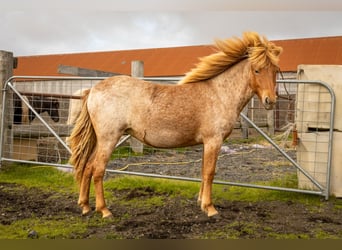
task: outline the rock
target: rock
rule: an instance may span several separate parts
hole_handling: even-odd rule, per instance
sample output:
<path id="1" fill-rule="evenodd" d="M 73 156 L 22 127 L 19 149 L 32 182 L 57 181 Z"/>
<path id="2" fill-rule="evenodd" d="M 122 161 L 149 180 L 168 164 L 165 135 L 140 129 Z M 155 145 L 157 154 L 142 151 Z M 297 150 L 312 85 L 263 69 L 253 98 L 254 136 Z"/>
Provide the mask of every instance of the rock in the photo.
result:
<path id="1" fill-rule="evenodd" d="M 38 239 L 39 235 L 38 234 L 35 230 L 30 230 L 28 234 L 28 238 L 34 239 Z"/>

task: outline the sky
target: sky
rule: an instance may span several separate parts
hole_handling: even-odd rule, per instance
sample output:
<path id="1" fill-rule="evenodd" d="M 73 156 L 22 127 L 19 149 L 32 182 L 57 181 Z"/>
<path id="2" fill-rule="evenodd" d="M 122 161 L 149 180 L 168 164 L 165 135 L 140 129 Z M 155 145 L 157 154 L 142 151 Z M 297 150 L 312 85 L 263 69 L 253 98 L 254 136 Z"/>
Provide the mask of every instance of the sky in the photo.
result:
<path id="1" fill-rule="evenodd" d="M 342 0 L 288 0 L 284 1 L 274 0 L 139 0 L 60 0 L 56 1 L 42 0 L 12 0 L 0 2 L 1 12 L 0 17 L 0 50 L 12 51 L 15 56 L 23 56 L 121 50 L 168 47 L 209 44 L 218 38 L 222 39 L 240 35 L 245 31 L 255 31 L 267 37 L 271 40 L 332 36 L 342 36 Z"/>

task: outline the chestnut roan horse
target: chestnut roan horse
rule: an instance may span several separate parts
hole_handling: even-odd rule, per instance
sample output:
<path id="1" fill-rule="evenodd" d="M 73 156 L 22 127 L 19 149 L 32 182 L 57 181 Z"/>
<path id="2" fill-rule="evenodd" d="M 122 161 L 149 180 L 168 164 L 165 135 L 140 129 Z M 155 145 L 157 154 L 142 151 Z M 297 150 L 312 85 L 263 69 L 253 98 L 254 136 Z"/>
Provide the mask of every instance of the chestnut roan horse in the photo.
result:
<path id="1" fill-rule="evenodd" d="M 281 48 L 254 32 L 245 32 L 242 38 L 234 38 L 216 41 L 216 51 L 212 54 L 202 58 L 196 67 L 188 73 L 179 83 L 174 85 L 156 84 L 127 76 L 115 76 L 104 80 L 94 86 L 84 94 L 82 110 L 69 139 L 72 152 L 70 162 L 74 167 L 75 175 L 80 187 L 78 204 L 81 206 L 83 215 L 90 212 L 89 197 L 89 190 L 92 177 L 94 181 L 96 198 L 96 211 L 101 212 L 103 217 L 108 217 L 112 216 L 106 205 L 104 198 L 103 181 L 106 166 L 115 147 L 120 138 L 124 133 L 128 133 L 145 144 L 160 148 L 171 148 L 203 144 L 202 179 L 198 200 L 202 210 L 210 217 L 218 213 L 211 200 L 212 184 L 214 177 L 216 163 L 222 143 L 230 134 L 241 111 L 255 93 L 259 98 L 266 109 L 272 109 L 276 101 L 276 75 Z"/>

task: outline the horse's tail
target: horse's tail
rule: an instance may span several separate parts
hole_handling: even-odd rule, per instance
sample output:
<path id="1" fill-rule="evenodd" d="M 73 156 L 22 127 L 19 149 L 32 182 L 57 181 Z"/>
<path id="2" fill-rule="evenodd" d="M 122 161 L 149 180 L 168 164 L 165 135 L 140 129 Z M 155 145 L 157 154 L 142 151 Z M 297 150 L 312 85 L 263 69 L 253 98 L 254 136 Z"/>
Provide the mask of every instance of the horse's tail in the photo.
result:
<path id="1" fill-rule="evenodd" d="M 70 158 L 69 163 L 74 166 L 74 171 L 76 180 L 80 183 L 81 182 L 85 166 L 92 154 L 96 145 L 97 138 L 92 124 L 89 115 L 87 106 L 87 102 L 90 90 L 85 90 L 83 98 L 82 109 L 69 138 L 70 146 L 72 154 Z"/>

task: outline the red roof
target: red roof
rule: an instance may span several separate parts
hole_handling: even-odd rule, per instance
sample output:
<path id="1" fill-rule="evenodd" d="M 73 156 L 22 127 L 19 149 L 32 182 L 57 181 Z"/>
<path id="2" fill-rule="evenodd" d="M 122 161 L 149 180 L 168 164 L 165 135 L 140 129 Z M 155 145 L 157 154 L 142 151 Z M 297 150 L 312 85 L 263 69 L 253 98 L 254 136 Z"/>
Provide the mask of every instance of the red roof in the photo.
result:
<path id="1" fill-rule="evenodd" d="M 192 68 L 197 61 L 197 58 L 203 56 L 213 53 L 213 48 L 210 46 L 188 46 L 186 47 L 164 48 L 149 49 L 129 50 L 117 51 L 97 52 L 70 54 L 49 55 L 35 56 L 28 56 L 18 57 L 18 67 L 14 71 L 14 75 L 33 75 L 54 76 L 61 75 L 57 73 L 58 65 L 64 65 L 103 71 L 129 75 L 131 72 L 131 61 L 138 60 L 144 61 L 144 76 L 179 76 L 184 74 Z"/>
<path id="2" fill-rule="evenodd" d="M 213 53 L 213 49 L 211 45 L 203 45 L 199 46 L 190 46 L 166 48 L 145 49 L 114 51 L 65 54 L 50 55 L 28 56 L 18 57 L 18 67 L 14 71 L 14 75 L 39 76 L 61 76 L 57 71 L 59 65 L 64 65 L 129 75 L 131 71 L 131 61 L 136 60 L 144 61 L 144 68 L 145 76 L 179 76 L 183 75 L 191 69 L 198 62 L 198 58 Z M 282 71 L 296 71 L 299 64 L 342 64 L 342 36 L 330 37 L 299 39 L 272 41 L 276 44 L 283 47 L 284 51 L 280 58 L 280 67 Z"/>
<path id="3" fill-rule="evenodd" d="M 303 64 L 342 65 L 342 35 L 337 37 L 333 37 L 311 38 L 301 39 L 285 40 L 273 41 L 278 45 L 283 47 L 283 52 L 280 58 L 280 67 L 282 71 L 297 71 L 297 65 Z"/>

